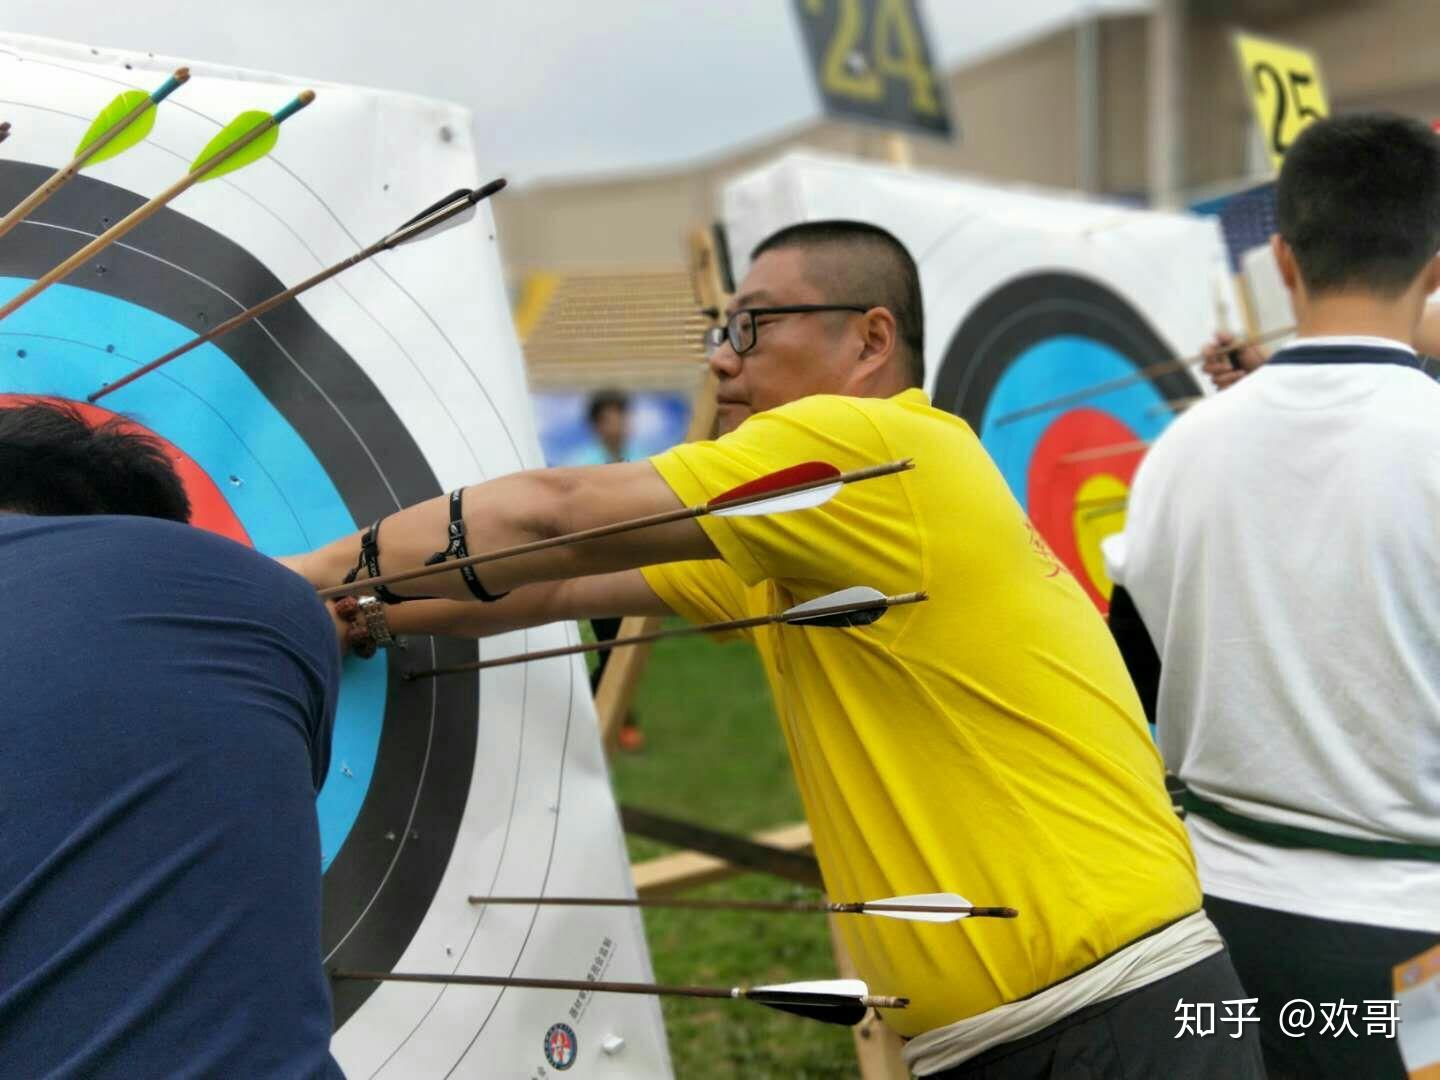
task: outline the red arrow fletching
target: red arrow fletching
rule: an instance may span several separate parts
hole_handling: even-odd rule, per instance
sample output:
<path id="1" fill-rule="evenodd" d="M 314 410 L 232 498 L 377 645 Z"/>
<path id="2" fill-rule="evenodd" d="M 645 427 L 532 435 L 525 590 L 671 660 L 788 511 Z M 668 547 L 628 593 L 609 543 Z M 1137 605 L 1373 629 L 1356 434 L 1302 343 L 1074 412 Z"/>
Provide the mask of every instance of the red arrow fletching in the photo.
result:
<path id="1" fill-rule="evenodd" d="M 742 499 L 768 494 L 803 484 L 834 479 L 841 475 L 840 470 L 831 464 L 818 461 L 810 461 L 779 470 L 740 485 L 712 498 L 706 505 L 708 510 L 714 511 Z"/>

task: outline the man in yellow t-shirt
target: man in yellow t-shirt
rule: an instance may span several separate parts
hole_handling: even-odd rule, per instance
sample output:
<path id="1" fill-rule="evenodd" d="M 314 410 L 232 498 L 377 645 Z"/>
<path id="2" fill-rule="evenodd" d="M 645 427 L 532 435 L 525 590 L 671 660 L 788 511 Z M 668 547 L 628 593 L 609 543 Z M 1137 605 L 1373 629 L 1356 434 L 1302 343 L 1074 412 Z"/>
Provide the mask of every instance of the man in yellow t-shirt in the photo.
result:
<path id="1" fill-rule="evenodd" d="M 765 665 L 829 895 L 844 900 L 944 891 L 1021 910 L 1018 921 L 939 925 L 860 917 L 841 923 L 858 970 L 875 993 L 910 996 L 912 1006 L 884 1017 L 909 1042 L 905 1059 L 919 1075 L 1058 1075 L 1082 1059 L 1099 1075 L 1260 1076 L 1258 1042 L 1242 1022 L 1235 1038 L 1201 1038 L 1176 1001 L 1219 1004 L 1245 996 L 1203 911 L 1192 856 L 1163 786 L 1162 768 L 1122 661 L 1099 614 L 1032 527 L 966 423 L 930 406 L 922 390 L 921 300 L 913 261 L 888 232 L 855 223 L 815 223 L 788 228 L 760 246 L 710 356 L 719 381 L 719 439 L 679 446 L 646 462 L 518 474 L 464 490 L 463 519 L 470 547 L 482 550 L 697 502 L 782 467 L 819 458 L 845 470 L 911 456 L 914 471 L 848 486 L 821 508 L 762 517 L 708 518 L 484 565 L 484 583 L 448 573 L 397 589 L 402 600 L 423 590 L 447 598 L 388 608 L 394 631 L 482 635 L 563 618 L 672 611 L 697 622 L 772 612 L 850 585 L 868 585 L 890 594 L 925 589 L 931 598 L 856 629 L 766 626 L 751 635 Z M 361 569 L 384 572 L 424 562 L 445 532 L 446 502 L 437 499 L 386 518 Z M 291 562 L 318 584 L 331 584 L 357 563 L 358 535 Z"/>

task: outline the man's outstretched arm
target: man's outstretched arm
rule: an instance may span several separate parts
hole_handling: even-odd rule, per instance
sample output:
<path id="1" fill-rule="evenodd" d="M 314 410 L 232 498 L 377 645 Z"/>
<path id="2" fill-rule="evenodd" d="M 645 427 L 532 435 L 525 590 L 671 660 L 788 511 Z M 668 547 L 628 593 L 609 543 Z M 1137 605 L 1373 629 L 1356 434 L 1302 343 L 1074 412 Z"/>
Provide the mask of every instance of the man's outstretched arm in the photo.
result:
<path id="1" fill-rule="evenodd" d="M 462 498 L 466 548 L 472 555 L 681 507 L 681 503 L 648 461 L 591 467 L 531 470 L 465 488 Z M 688 520 L 479 565 L 475 570 L 486 592 L 497 594 L 526 585 L 602 575 L 660 562 L 716 558 L 718 553 L 697 523 Z M 394 513 L 381 521 L 377 538 L 379 570 L 383 574 L 418 567 L 447 544 L 449 499 L 443 495 Z M 358 562 L 361 534 L 356 532 L 309 553 L 284 559 L 285 563 L 321 588 L 339 584 Z M 401 597 L 427 596 L 466 601 L 475 599 L 457 571 L 399 584 L 392 590 Z M 523 603 L 546 604 L 558 601 L 537 595 L 528 601 L 516 600 L 515 613 L 519 619 Z M 591 603 L 596 597 L 583 590 L 575 595 Z"/>

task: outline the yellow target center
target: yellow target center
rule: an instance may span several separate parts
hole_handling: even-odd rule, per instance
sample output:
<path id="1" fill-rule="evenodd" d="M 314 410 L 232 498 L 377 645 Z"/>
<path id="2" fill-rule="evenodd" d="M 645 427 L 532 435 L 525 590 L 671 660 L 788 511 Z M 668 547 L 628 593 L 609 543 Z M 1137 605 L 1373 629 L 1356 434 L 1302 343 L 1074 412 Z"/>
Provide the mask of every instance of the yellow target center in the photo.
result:
<path id="1" fill-rule="evenodd" d="M 1078 553 L 1090 581 L 1108 602 L 1114 585 L 1106 572 L 1100 546 L 1104 538 L 1124 530 L 1125 508 L 1129 490 L 1128 485 L 1114 475 L 1094 474 L 1086 479 L 1078 490 L 1072 514 L 1072 525 Z"/>

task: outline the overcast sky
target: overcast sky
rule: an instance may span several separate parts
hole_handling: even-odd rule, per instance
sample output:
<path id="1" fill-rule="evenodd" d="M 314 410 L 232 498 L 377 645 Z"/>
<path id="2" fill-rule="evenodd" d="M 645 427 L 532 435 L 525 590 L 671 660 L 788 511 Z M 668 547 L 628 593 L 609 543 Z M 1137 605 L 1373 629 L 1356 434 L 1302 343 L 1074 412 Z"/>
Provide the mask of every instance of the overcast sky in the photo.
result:
<path id="1" fill-rule="evenodd" d="M 396 89 L 461 102 L 474 112 L 477 151 L 486 169 L 523 181 L 678 164 L 783 130 L 818 115 L 819 106 L 790 0 L 346 0 L 238 0 L 177 5 L 171 0 L 137 0 L 103 5 L 91 0 L 46 0 L 8 5 L 0 29 L 325 80 Z M 918 0 L 938 63 L 947 69 L 1092 10 L 1145 7 L 1140 0 Z"/>

